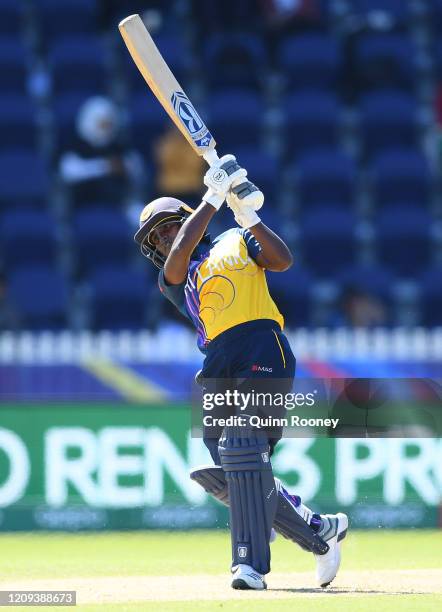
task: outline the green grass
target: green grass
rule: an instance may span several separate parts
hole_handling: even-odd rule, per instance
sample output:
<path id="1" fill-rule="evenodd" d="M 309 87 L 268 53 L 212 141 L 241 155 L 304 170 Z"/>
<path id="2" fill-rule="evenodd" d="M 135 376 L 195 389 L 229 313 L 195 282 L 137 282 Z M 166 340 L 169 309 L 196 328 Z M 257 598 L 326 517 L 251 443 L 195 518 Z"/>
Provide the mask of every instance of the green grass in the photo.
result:
<path id="1" fill-rule="evenodd" d="M 155 575 L 218 574 L 228 570 L 230 559 L 229 537 L 227 531 L 198 531 L 181 533 L 141 532 L 124 533 L 70 534 L 0 534 L 0 575 L 1 579 L 26 577 L 31 578 L 122 575 L 122 566 L 126 575 Z M 378 531 L 351 532 L 344 545 L 343 567 L 351 570 L 434 568 L 442 568 L 442 532 L 434 530 L 416 531 Z M 272 546 L 272 568 L 274 572 L 309 571 L 314 567 L 313 557 L 279 536 Z"/>
<path id="2" fill-rule="evenodd" d="M 341 597 L 333 601 L 332 594 L 329 598 L 311 599 L 297 597 L 296 600 L 249 601 L 245 602 L 237 601 L 184 602 L 156 603 L 141 602 L 128 605 L 105 605 L 85 606 L 80 609 L 90 612 L 132 612 L 136 611 L 157 612 L 208 612 L 317 612 L 386 612 L 398 611 L 405 612 L 436 612 L 442 601 L 442 597 L 438 599 L 431 595 L 402 596 L 399 600 L 398 596 L 385 596 L 369 597 L 365 600 L 351 598 L 345 599 Z"/>
<path id="3" fill-rule="evenodd" d="M 33 533 L 0 535 L 0 580 L 107 576 L 227 574 L 230 562 L 229 534 L 225 531 L 195 531 L 184 533 L 147 532 L 76 534 L 41 534 Z M 108 611 L 141 610 L 161 612 L 212 611 L 279 611 L 299 609 L 303 612 L 320 609 L 328 612 L 352 610 L 383 611 L 419 611 L 442 609 L 442 595 L 397 595 L 337 596 L 331 593 L 325 597 L 302 597 L 266 600 L 266 593 L 262 594 L 262 600 L 193 602 L 143 602 L 127 604 L 81 606 L 82 610 Z M 442 532 L 434 530 L 406 531 L 377 531 L 352 531 L 344 544 L 342 570 L 365 570 L 431 568 L 442 568 Z M 272 570 L 277 572 L 313 571 L 314 558 L 280 537 L 272 546 Z"/>

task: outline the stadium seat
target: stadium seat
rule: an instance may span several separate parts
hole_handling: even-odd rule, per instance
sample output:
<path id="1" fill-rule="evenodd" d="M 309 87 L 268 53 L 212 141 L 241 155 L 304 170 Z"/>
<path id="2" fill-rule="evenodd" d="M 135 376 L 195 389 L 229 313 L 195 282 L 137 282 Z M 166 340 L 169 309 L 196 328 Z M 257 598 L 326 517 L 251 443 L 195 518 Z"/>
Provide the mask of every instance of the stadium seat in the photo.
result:
<path id="1" fill-rule="evenodd" d="M 266 51 L 261 38 L 257 34 L 232 33 L 215 35 L 206 41 L 203 49 L 204 77 L 211 91 L 220 88 L 250 88 L 256 90 L 261 87 L 263 71 L 267 65 Z M 216 65 L 216 70 L 212 69 Z"/>
<path id="2" fill-rule="evenodd" d="M 300 237 L 301 249 L 303 260 L 317 275 L 323 278 L 328 277 L 332 278 L 341 272 L 342 268 L 347 267 L 354 261 L 356 254 L 355 245 L 355 219 L 352 214 L 343 207 L 325 206 L 321 208 L 317 207 L 312 211 L 306 210 L 301 221 Z"/>
<path id="3" fill-rule="evenodd" d="M 65 94 L 71 92 L 88 92 L 106 87 L 106 59 L 104 51 L 98 39 L 93 36 L 75 36 L 58 40 L 51 48 L 49 55 L 49 60 L 52 76 L 52 86 L 54 94 Z"/>
<path id="4" fill-rule="evenodd" d="M 152 157 L 153 153 L 152 148 L 156 139 L 170 126 L 170 120 L 168 116 L 156 99 L 152 96 L 146 95 L 145 91 L 134 96 L 131 100 L 129 110 L 129 115 L 131 139 L 135 148 L 148 158 Z"/>
<path id="5" fill-rule="evenodd" d="M 268 199 L 272 199 L 278 197 L 279 186 L 278 182 L 279 174 L 279 165 L 274 156 L 264 150 L 251 147 L 239 147 L 235 149 L 235 155 L 240 165 L 247 169 L 248 173 L 248 178 L 257 185 Z"/>
<path id="6" fill-rule="evenodd" d="M 60 4 L 59 0 L 39 0 L 38 7 L 39 8 L 38 15 L 42 31 L 46 40 L 52 41 L 56 39 L 77 34 L 81 35 L 88 34 L 92 35 L 96 33 L 98 24 L 97 17 L 97 0 L 63 0 L 63 10 L 60 10 Z"/>
<path id="7" fill-rule="evenodd" d="M 374 188 L 374 197 L 377 207 L 399 203 L 403 204 L 408 203 L 426 206 L 429 201 L 431 186 L 431 176 L 429 164 L 425 156 L 416 149 L 399 149 L 389 151 L 378 156 L 375 160 L 372 167 Z"/>
<path id="8" fill-rule="evenodd" d="M 225 151 L 233 150 L 247 143 L 250 146 L 260 146 L 262 120 L 264 112 L 263 103 L 260 97 L 249 90 L 237 89 L 225 89 L 219 91 L 216 95 L 210 98 L 208 106 L 209 123 L 211 131 L 216 139 L 222 139 L 222 146 Z"/>
<path id="9" fill-rule="evenodd" d="M 24 205 L 28 206 L 42 203 L 46 200 L 49 184 L 47 170 L 44 163 L 40 157 L 26 150 L 16 149 L 8 152 L 0 154 L 0 206 Z"/>
<path id="10" fill-rule="evenodd" d="M 0 132 L 2 136 L 0 143 L 0 149 L 9 149 L 12 142 L 17 147 L 25 149 L 34 149 L 36 145 L 37 127 L 35 107 L 30 98 L 25 95 L 9 94 L 4 94 L 0 99 Z"/>
<path id="11" fill-rule="evenodd" d="M 399 277 L 412 278 L 423 271 L 430 261 L 431 245 L 430 239 L 431 217 L 424 209 L 399 206 L 391 207 L 384 211 L 379 211 L 377 218 L 377 230 L 378 252 L 381 262 L 391 268 Z"/>
<path id="12" fill-rule="evenodd" d="M 349 206 L 353 205 L 356 183 L 356 168 L 353 160 L 340 149 L 326 148 L 312 151 L 300 157 L 291 169 L 292 176 L 297 178 L 298 195 L 303 206 L 311 206 L 325 204 L 343 204 Z"/>
<path id="13" fill-rule="evenodd" d="M 430 268 L 421 275 L 419 280 L 420 292 L 421 323 L 426 326 L 431 327 L 438 327 L 442 326 L 442 265 Z"/>
<path id="14" fill-rule="evenodd" d="M 56 256 L 56 223 L 49 213 L 36 210 L 7 211 L 1 218 L 0 228 L 2 261 L 5 268 L 9 271 L 18 267 L 33 264 L 53 264 Z"/>
<path id="15" fill-rule="evenodd" d="M 366 14 L 374 11 L 388 13 L 395 21 L 397 25 L 402 24 L 408 21 L 410 16 L 408 3 L 401 0 L 353 0 L 352 5 L 352 11 L 358 14 Z"/>
<path id="16" fill-rule="evenodd" d="M 23 16 L 24 3 L 13 0 L 1 0 L 0 5 L 0 35 L 4 35 L 11 36 L 11 35 L 18 36 L 21 28 Z"/>
<path id="17" fill-rule="evenodd" d="M 341 287 L 351 287 L 362 291 L 388 301 L 391 299 L 391 293 L 395 280 L 394 274 L 387 267 L 372 263 L 364 264 L 352 264 L 344 269 L 336 276 L 336 280 Z"/>
<path id="18" fill-rule="evenodd" d="M 8 293 L 11 304 L 19 316 L 21 329 L 28 330 L 59 329 L 66 327 L 67 319 L 68 295 L 68 287 L 64 276 L 53 267 L 45 266 L 27 266 L 9 274 L 8 275 Z"/>
<path id="19" fill-rule="evenodd" d="M 124 214 L 105 207 L 99 207 L 80 212 L 75 216 L 73 224 L 73 236 L 77 261 L 77 268 L 80 275 L 88 274 L 100 266 L 117 263 L 125 265 L 136 252 L 132 238 L 133 233 Z"/>
<path id="20" fill-rule="evenodd" d="M 308 326 L 311 322 L 313 277 L 308 270 L 296 264 L 282 274 L 269 272 L 266 274 L 270 292 L 278 307 L 284 317 L 286 325 L 290 327 Z"/>
<path id="21" fill-rule="evenodd" d="M 369 88 L 395 87 L 408 89 L 412 87 L 415 77 L 415 72 L 413 63 L 416 56 L 416 50 L 411 39 L 407 35 L 394 33 L 376 32 L 361 35 L 356 44 L 354 60 L 357 72 L 360 76 L 361 84 Z"/>
<path id="22" fill-rule="evenodd" d="M 119 329 L 141 329 L 145 324 L 149 292 L 149 283 L 145 274 L 135 269 L 125 266 L 108 267 L 97 270 L 90 279 L 91 293 L 90 311 L 93 330 L 106 329 L 112 330 Z"/>
<path id="23" fill-rule="evenodd" d="M 361 99 L 361 132 L 367 156 L 371 156 L 389 148 L 408 147 L 416 147 L 418 139 L 417 128 L 417 116 L 418 110 L 416 101 L 411 95 L 395 90 L 384 90 L 367 94 Z"/>
<path id="24" fill-rule="evenodd" d="M 278 66 L 287 79 L 287 86 L 291 89 L 332 89 L 337 87 L 341 63 L 341 54 L 339 44 L 336 37 L 331 37 L 325 34 L 317 33 L 307 33 L 283 39 L 280 46 L 278 57 Z"/>
<path id="25" fill-rule="evenodd" d="M 28 54 L 27 50 L 22 42 L 18 37 L 12 37 L 8 31 L 8 36 L 0 36 L 0 75 L 2 86 L 2 92 L 5 94 L 25 94 L 27 85 L 27 66 Z"/>
<path id="26" fill-rule="evenodd" d="M 336 146 L 338 136 L 339 118 L 339 105 L 335 94 L 315 91 L 303 91 L 291 95 L 286 98 L 284 106 L 286 119 L 284 133 L 287 155 L 298 155 L 310 149 Z"/>

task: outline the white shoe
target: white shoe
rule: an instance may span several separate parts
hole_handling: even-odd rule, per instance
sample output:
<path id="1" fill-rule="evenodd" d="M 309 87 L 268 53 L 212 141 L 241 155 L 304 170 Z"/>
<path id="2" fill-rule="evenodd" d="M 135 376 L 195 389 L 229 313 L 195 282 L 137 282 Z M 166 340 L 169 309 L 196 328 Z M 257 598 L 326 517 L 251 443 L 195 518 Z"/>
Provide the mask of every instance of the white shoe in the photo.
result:
<path id="1" fill-rule="evenodd" d="M 251 566 L 244 564 L 240 564 L 232 568 L 233 577 L 231 585 L 233 589 L 247 590 L 245 589 L 261 590 L 265 590 L 267 586 L 263 576 L 256 571 Z"/>
<path id="2" fill-rule="evenodd" d="M 329 551 L 323 555 L 315 555 L 316 565 L 316 575 L 319 585 L 324 588 L 328 586 L 336 576 L 340 565 L 340 551 L 341 543 L 347 534 L 348 524 L 348 516 L 342 513 L 334 515 L 328 514 L 320 516 L 323 521 L 323 526 L 318 533 L 329 545 Z"/>

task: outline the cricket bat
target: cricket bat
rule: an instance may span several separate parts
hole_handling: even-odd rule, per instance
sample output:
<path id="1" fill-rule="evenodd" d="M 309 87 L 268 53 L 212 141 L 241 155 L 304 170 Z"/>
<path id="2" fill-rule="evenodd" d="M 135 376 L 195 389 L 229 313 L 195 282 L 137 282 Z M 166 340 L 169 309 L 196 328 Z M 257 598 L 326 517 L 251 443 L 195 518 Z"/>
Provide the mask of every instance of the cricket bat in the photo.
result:
<path id="1" fill-rule="evenodd" d="M 164 60 L 138 14 L 134 14 L 126 18 L 119 23 L 119 29 L 133 60 L 150 88 L 172 120 L 187 140 L 195 152 L 206 160 L 210 164 L 219 159 L 215 148 L 216 143 L 213 137 Z"/>

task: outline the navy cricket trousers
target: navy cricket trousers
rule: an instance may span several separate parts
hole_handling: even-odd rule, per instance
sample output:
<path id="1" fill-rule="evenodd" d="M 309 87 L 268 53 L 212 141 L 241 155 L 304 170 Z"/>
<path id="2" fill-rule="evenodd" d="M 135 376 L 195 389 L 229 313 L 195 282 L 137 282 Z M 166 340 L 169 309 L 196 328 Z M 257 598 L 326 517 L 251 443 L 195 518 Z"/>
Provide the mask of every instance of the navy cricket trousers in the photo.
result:
<path id="1" fill-rule="evenodd" d="M 296 361 L 286 336 L 282 333 L 278 323 L 272 320 L 263 319 L 249 322 L 236 326 L 222 333 L 210 342 L 201 373 L 203 391 L 205 387 L 204 380 L 224 379 L 241 381 L 241 389 L 251 388 L 257 379 L 262 379 L 262 385 L 270 384 L 277 379 L 274 389 L 281 393 L 288 393 L 292 391 L 296 365 Z M 216 465 L 221 465 L 218 450 L 218 439 L 206 434 L 205 430 L 204 441 Z M 282 429 L 280 433 L 274 434 L 269 438 L 271 453 L 282 434 Z"/>

